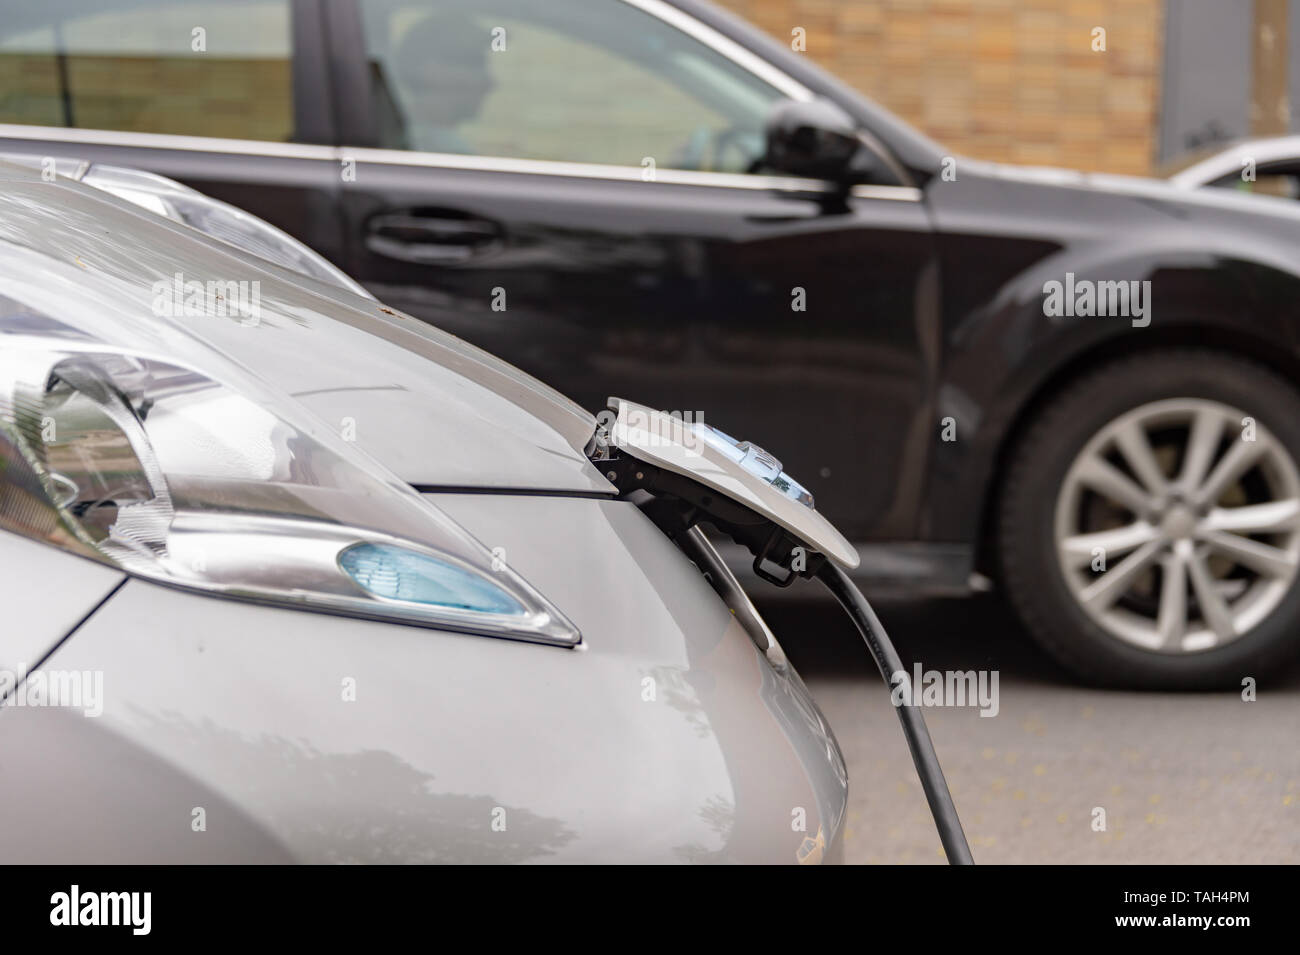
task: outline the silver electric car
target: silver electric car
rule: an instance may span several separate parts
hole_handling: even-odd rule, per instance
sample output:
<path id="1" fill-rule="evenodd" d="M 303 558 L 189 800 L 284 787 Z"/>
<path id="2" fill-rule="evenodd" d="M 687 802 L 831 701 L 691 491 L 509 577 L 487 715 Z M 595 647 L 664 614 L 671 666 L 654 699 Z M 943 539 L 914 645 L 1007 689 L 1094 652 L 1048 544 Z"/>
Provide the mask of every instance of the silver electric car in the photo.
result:
<path id="1" fill-rule="evenodd" d="M 0 664 L 0 841 L 8 862 L 829 862 L 839 858 L 847 789 L 844 763 L 831 732 L 778 646 L 690 515 L 708 515 L 772 567 L 851 566 L 854 554 L 769 454 L 698 423 L 618 400 L 596 417 L 488 354 L 319 276 L 299 274 L 99 188 L 35 169 L 0 164 Z"/>

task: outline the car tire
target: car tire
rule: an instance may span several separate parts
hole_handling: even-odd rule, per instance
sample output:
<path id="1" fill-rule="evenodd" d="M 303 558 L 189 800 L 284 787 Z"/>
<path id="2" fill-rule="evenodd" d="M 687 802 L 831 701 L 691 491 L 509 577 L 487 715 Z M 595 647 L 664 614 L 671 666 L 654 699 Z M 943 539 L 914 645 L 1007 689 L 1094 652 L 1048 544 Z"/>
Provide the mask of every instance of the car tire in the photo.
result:
<path id="1" fill-rule="evenodd" d="M 1300 502 L 1300 393 L 1276 373 L 1248 360 L 1199 349 L 1172 349 L 1111 362 L 1070 382 L 1031 422 L 1011 451 L 998 510 L 997 539 L 1002 585 L 1029 632 L 1055 659 L 1086 680 L 1103 685 L 1160 688 L 1242 687 L 1245 678 L 1270 675 L 1300 649 L 1300 515 L 1290 515 Z"/>

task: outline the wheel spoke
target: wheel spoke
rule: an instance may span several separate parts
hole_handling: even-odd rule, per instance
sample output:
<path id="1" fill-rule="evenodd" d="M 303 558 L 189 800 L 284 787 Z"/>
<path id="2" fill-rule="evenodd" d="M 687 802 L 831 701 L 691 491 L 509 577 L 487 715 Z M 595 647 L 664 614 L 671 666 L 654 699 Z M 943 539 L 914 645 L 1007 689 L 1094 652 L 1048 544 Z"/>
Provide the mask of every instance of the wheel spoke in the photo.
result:
<path id="1" fill-rule="evenodd" d="M 1202 486 L 1196 490 L 1197 503 L 1203 506 L 1214 504 L 1228 487 L 1254 465 L 1269 448 L 1271 443 L 1268 438 L 1259 435 L 1254 441 L 1236 440 L 1230 449 L 1220 460 Z"/>
<path id="2" fill-rule="evenodd" d="M 1116 434 L 1116 443 L 1133 472 L 1151 494 L 1158 494 L 1164 491 L 1168 483 L 1168 479 L 1162 470 L 1152 450 L 1145 428 L 1137 421 L 1131 421 Z"/>
<path id="3" fill-rule="evenodd" d="M 1163 647 L 1170 648 L 1178 646 L 1185 634 L 1187 605 L 1186 592 L 1187 575 L 1185 559 L 1178 551 L 1167 553 L 1162 562 L 1163 571 L 1157 625 L 1157 630 Z"/>
<path id="4" fill-rule="evenodd" d="M 1217 582 L 1210 572 L 1203 557 L 1194 552 L 1188 558 L 1187 567 L 1202 615 L 1206 623 L 1221 641 L 1228 641 L 1236 635 L 1235 627 L 1228 606 L 1217 586 Z"/>
<path id="5" fill-rule="evenodd" d="M 1300 576 L 1300 469 L 1288 446 L 1262 426 L 1249 428 L 1249 412 L 1212 399 L 1190 395 L 1151 401 L 1129 409 L 1099 429 L 1076 454 L 1056 495 L 1053 530 L 1056 563 L 1076 605 L 1113 638 L 1162 654 L 1192 654 L 1229 643 L 1257 621 L 1274 614 Z"/>
<path id="6" fill-rule="evenodd" d="M 1093 456 L 1081 465 L 1078 476 L 1081 482 L 1116 503 L 1120 504 L 1136 515 L 1145 515 L 1150 509 L 1150 501 L 1145 491 L 1115 467 L 1100 457 Z"/>
<path id="7" fill-rule="evenodd" d="M 1231 508 L 1213 508 L 1202 522 L 1203 529 L 1210 531 L 1225 531 L 1248 534 L 1269 533 L 1280 533 L 1293 530 L 1300 526 L 1300 499 L 1289 498 L 1264 503 Z"/>
<path id="8" fill-rule="evenodd" d="M 1279 548 L 1230 533 L 1216 531 L 1204 535 L 1205 541 L 1216 551 L 1231 558 L 1244 566 L 1261 574 L 1272 577 L 1286 577 L 1296 568 L 1296 558 L 1291 554 Z"/>
<path id="9" fill-rule="evenodd" d="M 1105 560 L 1109 563 L 1147 542 L 1155 540 L 1159 530 L 1145 521 L 1138 521 L 1125 526 L 1105 531 L 1075 535 L 1065 539 L 1060 545 L 1064 556 L 1073 567 L 1081 567 L 1091 563 L 1097 548 L 1101 549 Z"/>
<path id="10" fill-rule="evenodd" d="M 1188 444 L 1178 481 L 1181 486 L 1189 490 L 1199 487 L 1204 480 L 1216 451 L 1222 433 L 1223 421 L 1222 417 L 1214 411 L 1203 408 L 1196 413 L 1189 431 Z"/>
<path id="11" fill-rule="evenodd" d="M 1085 588 L 1080 595 L 1080 600 L 1086 605 L 1097 611 L 1105 610 L 1111 606 L 1130 588 L 1137 576 L 1153 562 L 1158 554 L 1161 546 L 1160 542 L 1154 540 L 1144 544 L 1111 569 L 1103 574 Z"/>

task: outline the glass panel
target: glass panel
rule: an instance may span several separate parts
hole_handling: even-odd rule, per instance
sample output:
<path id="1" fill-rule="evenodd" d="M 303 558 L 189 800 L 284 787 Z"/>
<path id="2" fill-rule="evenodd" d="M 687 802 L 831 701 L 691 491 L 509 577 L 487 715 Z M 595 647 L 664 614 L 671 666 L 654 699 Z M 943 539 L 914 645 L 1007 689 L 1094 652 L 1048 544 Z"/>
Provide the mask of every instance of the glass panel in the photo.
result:
<path id="1" fill-rule="evenodd" d="M 26 5 L 8 5 L 0 25 L 0 122 L 23 124 L 280 141 L 289 141 L 293 132 L 290 0 L 226 0 L 198 3 L 132 2 L 128 0 L 54 0 Z"/>
<path id="2" fill-rule="evenodd" d="M 765 117 L 781 93 L 698 40 L 630 5 L 607 0 L 362 0 L 374 108 L 383 147 L 435 152 L 639 166 L 649 157 L 656 167 L 727 172 L 752 172 L 762 153 Z"/>

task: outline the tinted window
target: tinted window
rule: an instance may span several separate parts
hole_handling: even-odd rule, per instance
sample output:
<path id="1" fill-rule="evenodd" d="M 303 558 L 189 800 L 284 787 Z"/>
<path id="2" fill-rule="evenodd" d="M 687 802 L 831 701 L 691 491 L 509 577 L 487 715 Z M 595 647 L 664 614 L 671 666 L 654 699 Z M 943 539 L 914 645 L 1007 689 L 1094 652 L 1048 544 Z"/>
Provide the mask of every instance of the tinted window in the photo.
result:
<path id="1" fill-rule="evenodd" d="M 647 156 L 664 168 L 738 172 L 749 171 L 764 149 L 762 132 L 769 108 L 782 94 L 704 44 L 634 7 L 616 0 L 361 0 L 372 87 L 372 112 L 379 125 L 380 145 L 392 148 L 504 157 L 640 165 Z"/>
<path id="2" fill-rule="evenodd" d="M 214 0 L 199 3 L 117 0 L 51 0 L 28 3 L 5 2 L 0 22 L 0 122 L 281 141 L 291 139 L 293 129 L 289 0 Z"/>

